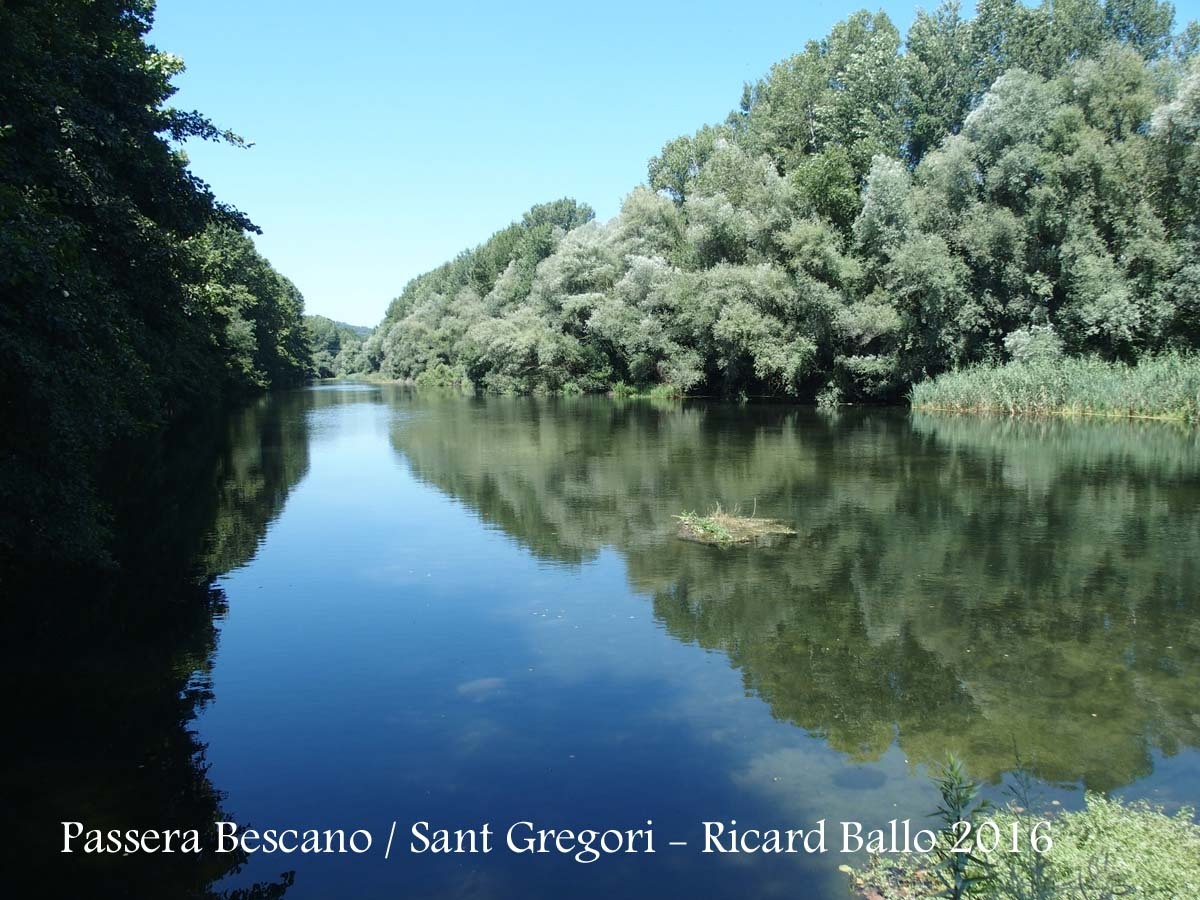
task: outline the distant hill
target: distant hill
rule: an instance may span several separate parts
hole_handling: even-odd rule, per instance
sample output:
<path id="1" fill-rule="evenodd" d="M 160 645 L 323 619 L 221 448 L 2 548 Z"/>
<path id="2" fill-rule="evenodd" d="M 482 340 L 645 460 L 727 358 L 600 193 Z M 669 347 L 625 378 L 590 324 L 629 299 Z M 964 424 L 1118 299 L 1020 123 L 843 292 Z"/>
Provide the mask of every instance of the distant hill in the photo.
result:
<path id="1" fill-rule="evenodd" d="M 351 331 L 361 339 L 367 337 L 373 330 L 373 326 L 356 325 L 337 320 L 328 319 L 328 317 L 313 315 L 304 317 L 307 319 L 325 319 L 330 322 L 338 331 Z"/>

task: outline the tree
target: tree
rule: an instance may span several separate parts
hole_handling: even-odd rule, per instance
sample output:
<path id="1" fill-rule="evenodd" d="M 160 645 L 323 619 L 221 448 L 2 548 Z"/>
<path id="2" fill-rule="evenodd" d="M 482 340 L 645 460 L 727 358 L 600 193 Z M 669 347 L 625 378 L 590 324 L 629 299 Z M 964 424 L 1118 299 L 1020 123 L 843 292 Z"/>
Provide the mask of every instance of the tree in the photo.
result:
<path id="1" fill-rule="evenodd" d="M 1171 3 L 1158 0 L 1104 0 L 1104 15 L 1106 32 L 1114 39 L 1130 47 L 1146 59 L 1154 59 L 1168 50 L 1171 40 L 1171 30 L 1174 19 L 1174 9 Z"/>
<path id="2" fill-rule="evenodd" d="M 957 0 L 945 0 L 932 14 L 919 9 L 906 38 L 906 52 L 903 59 L 906 90 L 904 98 L 905 111 L 910 123 L 908 129 L 907 157 L 914 166 L 944 138 L 958 133 L 973 101 L 974 74 L 972 64 L 970 23 L 962 18 Z"/>
<path id="3" fill-rule="evenodd" d="M 667 143 L 659 154 L 649 160 L 647 182 L 652 190 L 664 193 L 680 205 L 686 200 L 692 185 L 699 173 L 714 151 L 718 140 L 726 136 L 726 130 L 720 127 L 704 126 L 693 136 L 684 135 Z"/>
<path id="4" fill-rule="evenodd" d="M 825 388 L 852 400 L 895 401 L 916 381 L 954 367 L 1006 358 L 1008 338 L 1051 330 L 1066 351 L 1132 359 L 1169 347 L 1196 346 L 1196 261 L 1200 239 L 1200 149 L 1195 26 L 1171 38 L 1172 9 L 1158 0 L 1047 0 L 1035 8 L 1016 0 L 982 0 L 972 20 L 951 0 L 918 14 L 905 43 L 884 13 L 857 12 L 747 86 L 727 121 L 672 140 L 649 162 L 647 184 L 630 193 L 615 220 L 599 225 L 563 200 L 552 215 L 530 214 L 473 250 L 410 283 L 362 352 L 390 374 L 415 378 L 432 366 L 446 366 L 486 390 L 594 390 L 666 384 L 673 390 L 808 396 Z"/>
<path id="5" fill-rule="evenodd" d="M 208 408 L 234 390 L 296 376 L 309 356 L 298 320 L 300 296 L 282 282 L 271 286 L 273 301 L 246 316 L 250 299 L 230 286 L 222 300 L 203 288 L 207 276 L 192 244 L 213 226 L 235 234 L 254 227 L 243 215 L 216 200 L 209 188 L 190 172 L 179 144 L 188 139 L 242 141 L 198 114 L 169 106 L 182 62 L 146 43 L 154 11 L 149 0 L 10 0 L 0 7 L 0 360 L 0 570 L 38 559 L 88 566 L 107 558 L 110 498 L 102 485 L 122 443 Z"/>

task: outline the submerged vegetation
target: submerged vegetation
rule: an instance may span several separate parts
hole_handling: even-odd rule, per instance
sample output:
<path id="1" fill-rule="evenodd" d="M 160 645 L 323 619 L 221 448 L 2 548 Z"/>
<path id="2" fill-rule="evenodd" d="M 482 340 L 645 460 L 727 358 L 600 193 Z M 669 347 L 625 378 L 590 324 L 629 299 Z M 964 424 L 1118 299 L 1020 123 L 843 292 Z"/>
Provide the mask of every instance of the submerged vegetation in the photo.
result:
<path id="1" fill-rule="evenodd" d="M 771 519 L 740 515 L 739 511 L 727 512 L 717 505 L 708 515 L 700 515 L 694 512 L 687 512 L 675 517 L 680 523 L 680 534 L 685 538 L 711 544 L 724 545 L 760 542 L 778 536 L 794 536 L 797 532 L 785 523 Z"/>
<path id="2" fill-rule="evenodd" d="M 902 399 L 913 385 L 944 372 L 979 364 L 994 366 L 1048 344 L 1080 362 L 1080 375 L 1172 350 L 1193 351 L 1200 341 L 1200 70 L 1200 28 L 1193 22 L 1175 33 L 1173 6 L 1157 0 L 1074 0 L 1031 7 L 1015 0 L 982 0 L 970 19 L 951 1 L 919 14 L 904 37 L 884 13 L 857 12 L 744 88 L 740 104 L 724 121 L 670 141 L 649 163 L 647 183 L 631 191 L 614 220 L 597 223 L 589 207 L 568 199 L 536 207 L 484 243 L 409 283 L 346 366 L 396 379 L 468 385 L 492 392 L 637 394 L 654 387 L 672 394 L 819 396 L 822 405 Z M 1147 408 L 1174 407 L 1175 398 L 1148 396 Z"/>
<path id="3" fill-rule="evenodd" d="M 1200 420 L 1200 356 L 1173 353 L 1145 357 L 1135 365 L 1090 358 L 1069 358 L 1016 361 L 998 365 L 983 365 L 943 374 L 913 387 L 911 395 L 913 408 L 1013 414 L 1050 414 L 1156 418 L 1195 422 Z"/>
<path id="4" fill-rule="evenodd" d="M 299 291 L 256 252 L 246 232 L 257 230 L 243 214 L 219 201 L 190 170 L 180 145 L 189 138 L 244 143 L 200 114 L 169 106 L 181 60 L 146 43 L 155 7 L 149 0 L 115 0 L 101 4 L 79 0 L 15 0 L 0 5 L 0 359 L 0 575 L 32 561 L 86 567 L 112 560 L 116 470 L 128 446 L 161 427 L 199 417 L 226 400 L 266 388 L 297 384 L 308 377 L 310 352 Z"/>

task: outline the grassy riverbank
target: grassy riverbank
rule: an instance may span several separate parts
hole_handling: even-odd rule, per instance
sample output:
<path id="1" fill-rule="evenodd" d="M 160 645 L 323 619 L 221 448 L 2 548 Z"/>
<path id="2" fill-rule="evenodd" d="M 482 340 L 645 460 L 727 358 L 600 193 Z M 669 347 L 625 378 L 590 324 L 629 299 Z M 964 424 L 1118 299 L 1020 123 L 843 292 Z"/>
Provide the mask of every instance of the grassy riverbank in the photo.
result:
<path id="1" fill-rule="evenodd" d="M 1067 415 L 1151 418 L 1191 422 L 1200 421 L 1200 355 L 1172 353 L 1145 358 L 1135 366 L 1107 362 L 1094 358 L 1063 358 L 1031 362 L 1012 362 L 1001 365 L 982 365 L 946 373 L 914 386 L 910 395 L 913 409 L 1032 415 Z"/>
<path id="2" fill-rule="evenodd" d="M 1126 804 L 1091 793 L 1085 809 L 1041 817 L 1017 807 L 991 811 L 985 819 L 996 823 L 1001 842 L 995 852 L 980 854 L 969 863 L 967 875 L 973 882 L 956 893 L 947 883 L 948 872 L 944 856 L 930 855 L 871 856 L 865 866 L 851 872 L 855 896 L 877 900 L 922 900 L 948 896 L 992 900 L 1084 900 L 1108 897 L 1196 897 L 1200 891 L 1200 826 L 1195 825 L 1191 808 L 1171 815 L 1144 803 Z M 1045 821 L 1036 838 L 1044 852 L 1039 854 L 1032 850 L 1030 831 L 1038 821 Z M 991 826 L 985 826 L 977 838 L 985 843 L 991 838 Z M 1014 833 L 1020 837 L 1021 851 L 1010 852 Z"/>

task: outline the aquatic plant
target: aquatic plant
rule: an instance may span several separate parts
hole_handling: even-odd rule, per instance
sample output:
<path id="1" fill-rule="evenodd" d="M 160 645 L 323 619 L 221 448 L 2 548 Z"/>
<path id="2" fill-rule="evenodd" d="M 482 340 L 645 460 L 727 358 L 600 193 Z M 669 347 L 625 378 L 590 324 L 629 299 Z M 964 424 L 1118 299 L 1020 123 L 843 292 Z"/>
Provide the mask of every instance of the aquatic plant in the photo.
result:
<path id="1" fill-rule="evenodd" d="M 658 400 L 668 400 L 679 399 L 684 396 L 684 391 L 676 385 L 668 383 L 656 384 L 649 390 L 648 395 L 651 399 Z"/>
<path id="2" fill-rule="evenodd" d="M 909 395 L 914 408 L 920 409 L 1011 414 L 1098 416 L 1159 418 L 1191 422 L 1200 421 L 1200 354 L 1171 352 L 1142 359 L 1137 365 L 1105 361 L 1095 357 L 1049 359 L 993 365 L 981 365 L 947 373 L 915 385 Z"/>
<path id="3" fill-rule="evenodd" d="M 838 386 L 831 382 L 827 387 L 818 393 L 816 397 L 816 404 L 819 409 L 829 411 L 836 410 L 843 402 L 842 392 Z"/>

